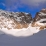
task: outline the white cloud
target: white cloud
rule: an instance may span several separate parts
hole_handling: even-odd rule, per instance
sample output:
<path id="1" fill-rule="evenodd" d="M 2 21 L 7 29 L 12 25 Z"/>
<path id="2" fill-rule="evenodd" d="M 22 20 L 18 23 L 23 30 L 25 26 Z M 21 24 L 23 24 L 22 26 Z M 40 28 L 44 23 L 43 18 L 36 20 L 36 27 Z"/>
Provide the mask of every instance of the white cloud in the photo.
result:
<path id="1" fill-rule="evenodd" d="M 6 5 L 4 3 L 0 3 L 4 6 Z"/>
<path id="2" fill-rule="evenodd" d="M 44 4 L 46 4 L 46 0 L 5 0 L 6 7 L 9 9 L 14 10 L 18 8 L 18 7 L 22 7 L 24 5 L 22 4 L 27 5 L 30 7 L 40 7 L 38 6 L 43 7 L 44 7 Z M 3 3 L 3 5 L 4 5 L 4 4 Z"/>
<path id="3" fill-rule="evenodd" d="M 4 3 L 0 3 L 0 5 L 6 6 L 5 5 Z"/>
<path id="4" fill-rule="evenodd" d="M 43 3 L 46 2 L 46 0 L 20 0 L 21 2 L 22 3 L 27 5 L 36 6 L 43 5 L 39 3 Z"/>

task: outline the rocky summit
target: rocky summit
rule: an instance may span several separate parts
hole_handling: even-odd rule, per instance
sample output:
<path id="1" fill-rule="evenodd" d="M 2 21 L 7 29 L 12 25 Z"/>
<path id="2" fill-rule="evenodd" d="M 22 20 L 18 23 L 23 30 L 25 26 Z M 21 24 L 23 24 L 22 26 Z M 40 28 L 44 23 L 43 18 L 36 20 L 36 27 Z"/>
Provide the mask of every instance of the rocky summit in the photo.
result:
<path id="1" fill-rule="evenodd" d="M 34 22 L 40 21 L 38 22 L 42 23 L 46 23 L 46 9 L 42 9 L 41 11 L 36 13 L 36 15 L 34 19 Z"/>

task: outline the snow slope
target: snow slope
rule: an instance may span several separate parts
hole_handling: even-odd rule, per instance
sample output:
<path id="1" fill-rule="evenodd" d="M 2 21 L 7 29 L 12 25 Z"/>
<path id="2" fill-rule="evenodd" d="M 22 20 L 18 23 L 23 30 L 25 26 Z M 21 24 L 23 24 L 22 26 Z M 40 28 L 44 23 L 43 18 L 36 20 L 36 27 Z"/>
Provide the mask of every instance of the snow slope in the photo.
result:
<path id="1" fill-rule="evenodd" d="M 9 34 L 17 37 L 22 36 L 26 36 L 24 37 L 29 36 L 30 36 L 40 31 L 39 28 L 40 27 L 31 27 L 31 23 L 28 28 L 17 29 L 13 29 L 9 30 L 6 28 L 4 28 L 0 29 L 1 31 L 7 34 Z M 2 32 L 1 34 L 3 34 Z"/>

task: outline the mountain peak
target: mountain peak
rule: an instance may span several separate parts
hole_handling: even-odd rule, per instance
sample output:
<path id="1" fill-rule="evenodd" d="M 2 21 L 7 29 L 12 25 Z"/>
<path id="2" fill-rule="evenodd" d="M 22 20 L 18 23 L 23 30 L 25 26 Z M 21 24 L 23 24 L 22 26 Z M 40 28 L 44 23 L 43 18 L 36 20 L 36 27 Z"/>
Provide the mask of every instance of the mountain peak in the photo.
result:
<path id="1" fill-rule="evenodd" d="M 37 12 L 33 20 L 32 17 L 30 13 L 22 12 L 10 12 L 2 10 L 0 10 L 0 25 L 2 29 L 2 23 L 4 28 L 5 27 L 6 29 L 6 27 L 10 29 L 11 28 L 16 28 L 14 29 L 19 28 L 17 29 L 22 28 L 27 28 L 30 23 L 33 24 L 31 23 L 35 23 L 33 25 L 44 25 L 46 22 L 46 9 L 43 9 L 39 12 Z M 37 23 L 38 24 L 36 24 L 36 23 Z"/>

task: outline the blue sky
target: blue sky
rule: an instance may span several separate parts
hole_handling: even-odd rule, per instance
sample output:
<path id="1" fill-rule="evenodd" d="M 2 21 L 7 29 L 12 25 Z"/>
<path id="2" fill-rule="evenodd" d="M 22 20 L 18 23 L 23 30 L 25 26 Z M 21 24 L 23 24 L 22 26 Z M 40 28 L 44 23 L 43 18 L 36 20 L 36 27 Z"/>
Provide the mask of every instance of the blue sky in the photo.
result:
<path id="1" fill-rule="evenodd" d="M 21 12 L 27 12 L 32 14 L 32 17 L 34 17 L 37 11 L 38 13 L 41 9 L 46 8 L 46 0 L 0 0 L 0 9 L 7 10 L 8 11 Z"/>

